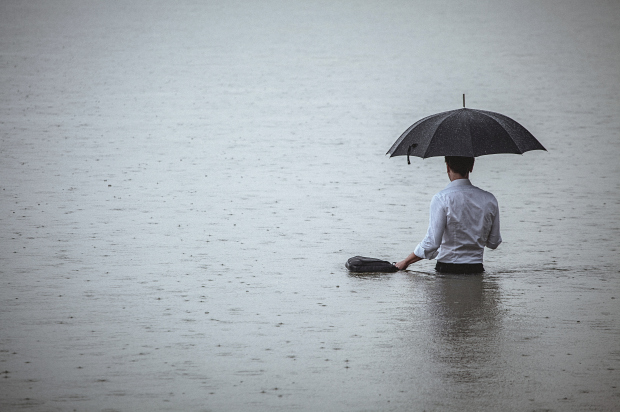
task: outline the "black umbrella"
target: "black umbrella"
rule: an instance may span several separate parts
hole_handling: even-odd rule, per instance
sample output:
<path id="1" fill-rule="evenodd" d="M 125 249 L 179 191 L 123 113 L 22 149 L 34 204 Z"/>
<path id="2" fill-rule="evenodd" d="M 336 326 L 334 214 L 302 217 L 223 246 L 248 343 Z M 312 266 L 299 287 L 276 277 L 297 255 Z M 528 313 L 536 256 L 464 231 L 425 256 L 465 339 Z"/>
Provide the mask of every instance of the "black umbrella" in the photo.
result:
<path id="1" fill-rule="evenodd" d="M 490 154 L 503 153 L 511 153 L 520 154 L 532 150 L 546 150 L 528 130 L 514 120 L 502 114 L 475 109 L 464 108 L 432 115 L 417 121 L 400 136 L 387 153 L 390 157 L 402 155 L 406 155 L 409 164 L 409 156 L 417 156 L 423 158 L 438 156 L 455 156 L 476 157 Z"/>

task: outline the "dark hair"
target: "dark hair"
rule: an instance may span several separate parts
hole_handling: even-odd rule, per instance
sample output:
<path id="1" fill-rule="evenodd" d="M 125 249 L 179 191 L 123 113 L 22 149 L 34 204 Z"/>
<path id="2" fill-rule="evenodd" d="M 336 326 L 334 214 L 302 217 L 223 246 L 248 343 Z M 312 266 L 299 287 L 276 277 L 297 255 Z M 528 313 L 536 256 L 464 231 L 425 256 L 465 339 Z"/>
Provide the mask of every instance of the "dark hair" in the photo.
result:
<path id="1" fill-rule="evenodd" d="M 460 174 L 461 176 L 466 177 L 469 173 L 474 163 L 474 157 L 449 156 L 445 156 L 445 161 L 452 171 Z"/>

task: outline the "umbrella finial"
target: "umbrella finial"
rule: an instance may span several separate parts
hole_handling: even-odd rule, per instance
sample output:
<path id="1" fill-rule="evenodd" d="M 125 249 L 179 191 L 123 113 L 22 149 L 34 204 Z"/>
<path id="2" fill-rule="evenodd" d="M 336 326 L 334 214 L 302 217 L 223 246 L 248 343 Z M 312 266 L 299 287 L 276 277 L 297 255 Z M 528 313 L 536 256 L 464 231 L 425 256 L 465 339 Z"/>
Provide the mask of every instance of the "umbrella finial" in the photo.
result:
<path id="1" fill-rule="evenodd" d="M 463 108 L 465 108 L 465 94 L 463 94 Z"/>

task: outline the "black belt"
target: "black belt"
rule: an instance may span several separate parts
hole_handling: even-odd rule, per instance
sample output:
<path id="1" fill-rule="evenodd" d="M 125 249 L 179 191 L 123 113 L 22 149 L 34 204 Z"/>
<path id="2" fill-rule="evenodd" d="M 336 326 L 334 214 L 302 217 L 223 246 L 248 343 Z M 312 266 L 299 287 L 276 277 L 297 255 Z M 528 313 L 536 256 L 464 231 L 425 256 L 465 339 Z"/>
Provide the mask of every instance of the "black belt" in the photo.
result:
<path id="1" fill-rule="evenodd" d="M 471 274 L 476 273 L 480 273 L 484 272 L 484 268 L 482 263 L 472 264 L 462 264 L 444 263 L 438 261 L 436 264 L 435 270 L 439 272 L 446 273 Z"/>

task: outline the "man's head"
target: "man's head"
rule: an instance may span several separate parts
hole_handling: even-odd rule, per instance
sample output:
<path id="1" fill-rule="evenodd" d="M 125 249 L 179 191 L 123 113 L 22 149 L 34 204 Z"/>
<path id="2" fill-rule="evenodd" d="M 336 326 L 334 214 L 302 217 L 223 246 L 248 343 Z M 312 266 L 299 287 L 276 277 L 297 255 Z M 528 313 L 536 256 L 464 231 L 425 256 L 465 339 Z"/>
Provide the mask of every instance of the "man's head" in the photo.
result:
<path id="1" fill-rule="evenodd" d="M 448 167 L 453 173 L 458 173 L 462 178 L 467 178 L 469 174 L 473 169 L 474 161 L 474 157 L 449 156 L 445 156 L 445 161 Z"/>

